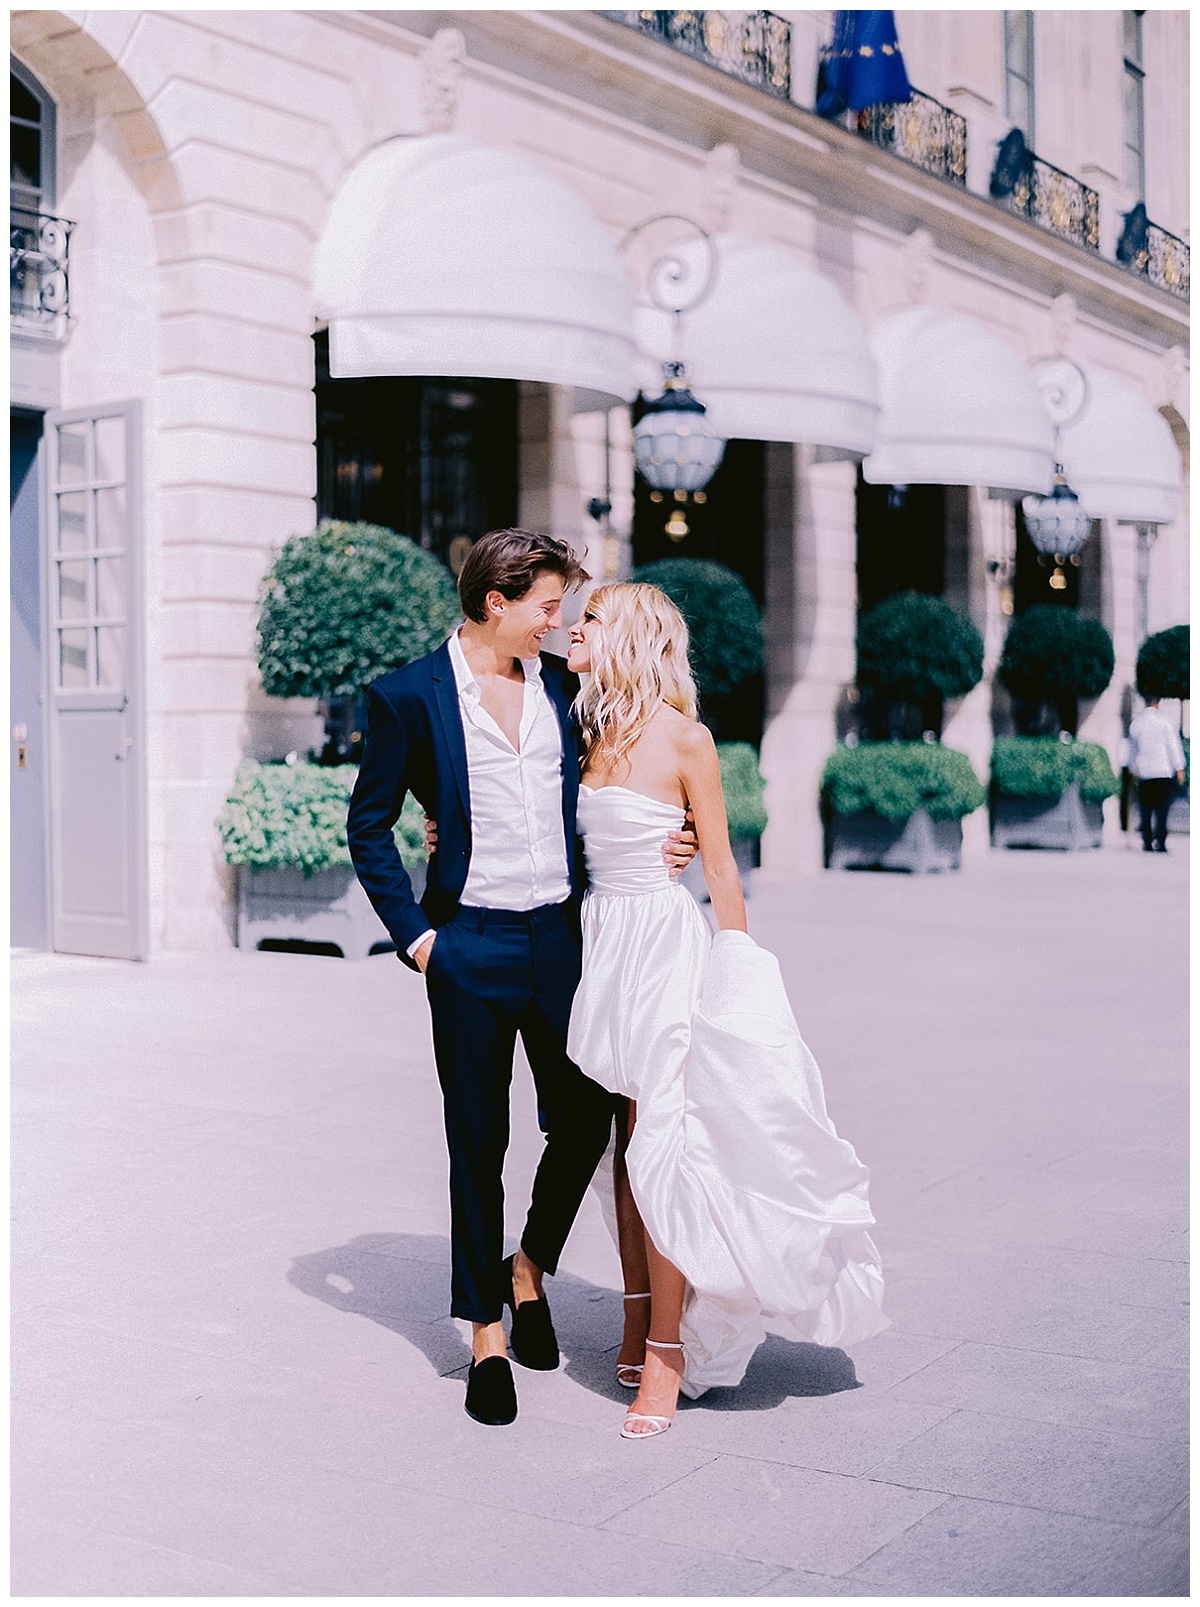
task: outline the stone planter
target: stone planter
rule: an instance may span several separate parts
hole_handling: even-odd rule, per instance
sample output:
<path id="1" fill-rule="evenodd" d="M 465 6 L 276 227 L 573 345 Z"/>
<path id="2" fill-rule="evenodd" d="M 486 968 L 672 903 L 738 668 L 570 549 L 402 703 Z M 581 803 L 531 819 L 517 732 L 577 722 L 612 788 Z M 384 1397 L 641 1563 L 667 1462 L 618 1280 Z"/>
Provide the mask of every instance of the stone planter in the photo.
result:
<path id="1" fill-rule="evenodd" d="M 1168 816 L 1168 833 L 1172 833 L 1190 835 L 1190 787 L 1179 787 L 1170 805 Z"/>
<path id="2" fill-rule="evenodd" d="M 895 821 L 868 811 L 849 814 L 827 813 L 825 820 L 825 865 L 832 870 L 870 869 L 903 871 L 920 874 L 959 869 L 961 862 L 962 820 L 934 821 L 923 808 L 906 817 Z"/>
<path id="3" fill-rule="evenodd" d="M 750 897 L 751 874 L 757 863 L 760 838 L 750 839 L 736 839 L 731 842 L 731 847 L 738 870 L 744 897 Z M 709 894 L 704 880 L 701 858 L 698 854 L 682 873 L 679 879 L 682 885 L 702 904 L 709 902 Z"/>
<path id="4" fill-rule="evenodd" d="M 394 946 L 350 866 L 338 866 L 305 877 L 298 867 L 263 870 L 239 866 L 238 947 L 255 949 L 268 944 L 299 943 L 357 960 L 378 952 L 392 952 Z M 425 871 L 423 866 L 409 871 L 418 897 L 424 889 Z"/>
<path id="5" fill-rule="evenodd" d="M 1100 848 L 1102 844 L 1103 811 L 1101 803 L 1082 799 L 1078 782 L 1074 782 L 1057 798 L 1022 798 L 994 795 L 991 802 L 991 841 L 993 847 L 1045 849 L 1071 851 Z"/>

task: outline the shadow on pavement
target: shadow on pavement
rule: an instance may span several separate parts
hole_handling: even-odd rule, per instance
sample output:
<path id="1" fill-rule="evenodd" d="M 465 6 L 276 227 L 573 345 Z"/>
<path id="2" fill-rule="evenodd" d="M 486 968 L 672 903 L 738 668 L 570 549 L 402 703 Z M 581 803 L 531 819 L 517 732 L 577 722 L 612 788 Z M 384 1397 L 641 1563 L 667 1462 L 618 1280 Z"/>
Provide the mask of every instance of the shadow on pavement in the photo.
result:
<path id="1" fill-rule="evenodd" d="M 346 1313 L 365 1317 L 383 1326 L 423 1352 L 433 1369 L 443 1377 L 468 1367 L 470 1348 L 458 1325 L 446 1315 L 450 1282 L 449 1245 L 446 1237 L 379 1233 L 360 1236 L 346 1244 L 295 1258 L 287 1278 L 300 1291 Z M 730 1411 L 775 1409 L 787 1398 L 831 1395 L 860 1387 L 851 1358 L 844 1351 L 769 1335 L 753 1357 L 742 1384 L 734 1389 L 712 1389 L 696 1403 L 680 1403 L 690 1409 Z M 619 1293 L 562 1272 L 547 1285 L 557 1333 L 566 1359 L 566 1375 L 594 1394 L 617 1402 L 629 1399 L 613 1375 L 623 1316 Z"/>

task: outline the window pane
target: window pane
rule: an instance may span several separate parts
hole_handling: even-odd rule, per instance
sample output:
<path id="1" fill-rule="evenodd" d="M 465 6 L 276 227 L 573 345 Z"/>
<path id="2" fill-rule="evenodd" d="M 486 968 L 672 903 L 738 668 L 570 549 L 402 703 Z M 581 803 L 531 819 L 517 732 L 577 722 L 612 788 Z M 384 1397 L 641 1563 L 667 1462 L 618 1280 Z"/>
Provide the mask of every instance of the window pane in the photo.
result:
<path id="1" fill-rule="evenodd" d="M 1126 71 L 1125 78 L 1124 111 L 1125 176 L 1126 186 L 1140 199 L 1144 185 L 1142 152 L 1143 146 L 1143 81 L 1140 75 Z"/>
<path id="2" fill-rule="evenodd" d="M 64 688 L 84 688 L 88 686 L 87 658 L 87 639 L 89 632 L 85 629 L 60 630 L 60 685 Z"/>
<path id="3" fill-rule="evenodd" d="M 86 507 L 87 493 L 82 492 L 59 493 L 58 499 L 59 521 L 59 550 L 66 552 L 84 551 L 88 545 L 86 523 Z"/>
<path id="4" fill-rule="evenodd" d="M 1140 12 L 1126 10 L 1123 14 L 1124 36 L 1124 54 L 1127 59 L 1140 65 L 1142 58 L 1142 18 Z"/>
<path id="5" fill-rule="evenodd" d="M 1026 80 L 1030 77 L 1031 62 L 1029 13 L 1024 11 L 1009 11 L 1005 15 L 1006 68 Z"/>
<path id="6" fill-rule="evenodd" d="M 123 620 L 125 607 L 124 582 L 124 560 L 120 558 L 104 558 L 96 560 L 96 599 L 95 616 L 100 619 Z"/>
<path id="7" fill-rule="evenodd" d="M 1023 80 L 1010 76 L 1008 80 L 1008 97 L 1007 114 L 1010 124 L 1018 128 L 1025 134 L 1027 143 L 1032 144 L 1030 95 L 1028 86 Z"/>
<path id="8" fill-rule="evenodd" d="M 87 478 L 86 461 L 87 423 L 62 425 L 59 430 L 59 463 L 58 472 L 60 484 L 82 484 Z"/>
<path id="9" fill-rule="evenodd" d="M 87 596 L 87 574 L 88 564 L 86 560 L 59 563 L 59 587 L 58 608 L 60 620 L 83 620 L 88 617 Z"/>
<path id="10" fill-rule="evenodd" d="M 100 481 L 124 481 L 126 477 L 125 464 L 125 419 L 118 417 L 97 420 L 95 427 L 95 441 L 96 461 L 95 480 Z"/>
<path id="11" fill-rule="evenodd" d="M 10 126 L 10 171 L 12 184 L 37 189 L 41 187 L 41 136 L 39 131 L 16 124 Z"/>
<path id="12" fill-rule="evenodd" d="M 117 626 L 97 628 L 97 685 L 116 689 L 124 685 L 124 627 Z"/>
<path id="13" fill-rule="evenodd" d="M 15 74 L 10 74 L 10 110 L 12 116 L 24 118 L 33 121 L 40 121 L 41 113 L 41 105 L 39 101 Z"/>
<path id="14" fill-rule="evenodd" d="M 126 489 L 122 486 L 96 492 L 96 546 L 101 549 L 112 548 L 124 550 L 127 545 L 125 512 L 126 508 Z"/>

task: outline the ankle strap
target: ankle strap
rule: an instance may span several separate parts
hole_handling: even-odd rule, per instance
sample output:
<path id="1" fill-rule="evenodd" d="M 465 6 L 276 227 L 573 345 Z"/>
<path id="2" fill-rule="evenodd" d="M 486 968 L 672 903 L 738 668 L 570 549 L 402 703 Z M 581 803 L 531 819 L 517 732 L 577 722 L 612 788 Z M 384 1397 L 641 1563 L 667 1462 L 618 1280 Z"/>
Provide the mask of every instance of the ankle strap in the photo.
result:
<path id="1" fill-rule="evenodd" d="M 652 1295 L 648 1292 L 627 1293 L 622 1296 L 623 1300 L 635 1300 L 650 1299 Z"/>
<path id="2" fill-rule="evenodd" d="M 655 1341 L 651 1339 L 647 1339 L 646 1344 L 652 1347 L 676 1350 L 682 1351 L 684 1347 L 682 1343 Z"/>

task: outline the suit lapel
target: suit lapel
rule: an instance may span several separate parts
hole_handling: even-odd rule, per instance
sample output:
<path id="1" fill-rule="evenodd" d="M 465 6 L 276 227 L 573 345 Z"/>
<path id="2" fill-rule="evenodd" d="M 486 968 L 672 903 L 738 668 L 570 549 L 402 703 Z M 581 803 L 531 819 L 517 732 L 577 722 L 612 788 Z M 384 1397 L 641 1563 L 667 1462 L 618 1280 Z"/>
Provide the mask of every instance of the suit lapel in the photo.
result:
<path id="1" fill-rule="evenodd" d="M 457 686 L 448 645 L 444 644 L 431 655 L 431 672 L 434 696 L 464 817 L 470 823 L 470 799 L 466 744 Z"/>

